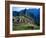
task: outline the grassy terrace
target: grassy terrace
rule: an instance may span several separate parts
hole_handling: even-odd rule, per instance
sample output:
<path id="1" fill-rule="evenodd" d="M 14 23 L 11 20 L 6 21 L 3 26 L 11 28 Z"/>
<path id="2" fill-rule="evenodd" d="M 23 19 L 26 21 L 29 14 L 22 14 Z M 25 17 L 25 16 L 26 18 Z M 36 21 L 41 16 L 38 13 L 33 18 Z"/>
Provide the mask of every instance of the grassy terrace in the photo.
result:
<path id="1" fill-rule="evenodd" d="M 26 23 L 22 22 L 24 23 L 20 22 L 22 23 L 17 23 L 13 22 L 13 30 L 36 30 L 40 29 L 40 26 L 39 26 L 35 24 Z M 20 20 L 21 19 L 29 19 L 31 21 L 28 17 L 23 16 L 19 16 Z M 18 17 L 18 16 L 16 17 L 17 19 Z M 33 25 L 33 26 L 32 27 L 32 25 Z"/>
<path id="2" fill-rule="evenodd" d="M 32 25 L 33 24 L 26 23 L 28 24 L 24 23 L 19 23 L 21 24 L 13 24 L 13 30 L 32 30 Z M 38 30 L 39 28 L 39 26 L 35 25 L 34 24 L 34 29 L 33 30 Z"/>

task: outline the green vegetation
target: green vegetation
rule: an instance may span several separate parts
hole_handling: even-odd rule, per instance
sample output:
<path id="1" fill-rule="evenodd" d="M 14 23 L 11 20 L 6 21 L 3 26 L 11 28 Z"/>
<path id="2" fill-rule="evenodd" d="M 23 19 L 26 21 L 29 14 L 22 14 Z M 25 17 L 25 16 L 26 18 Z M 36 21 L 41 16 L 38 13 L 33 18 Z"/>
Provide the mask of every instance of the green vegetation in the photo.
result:
<path id="1" fill-rule="evenodd" d="M 26 23 L 24 22 L 19 22 L 13 21 L 13 30 L 36 30 L 40 29 L 40 26 L 37 25 L 32 23 L 32 24 L 29 22 L 33 20 L 28 20 L 30 21 Z M 27 19 L 29 19 L 23 16 L 16 16 L 14 20 L 17 20 L 19 17 L 21 20 L 25 19 L 23 20 Z M 33 26 L 32 27 L 32 25 L 33 25 Z"/>
<path id="2" fill-rule="evenodd" d="M 23 23 L 19 24 L 14 24 L 13 29 L 14 30 L 32 30 L 32 25 L 30 24 L 26 24 Z M 39 26 L 35 25 L 33 30 L 38 30 L 39 28 Z"/>

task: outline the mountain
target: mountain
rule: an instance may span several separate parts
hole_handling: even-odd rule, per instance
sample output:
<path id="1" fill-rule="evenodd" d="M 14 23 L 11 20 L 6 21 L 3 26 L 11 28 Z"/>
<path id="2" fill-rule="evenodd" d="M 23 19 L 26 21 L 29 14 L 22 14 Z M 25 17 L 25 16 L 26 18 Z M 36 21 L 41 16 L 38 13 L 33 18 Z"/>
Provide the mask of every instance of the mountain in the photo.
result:
<path id="1" fill-rule="evenodd" d="M 16 17 L 16 14 L 23 14 L 27 15 L 25 14 L 30 15 L 32 12 L 36 17 L 38 15 L 40 11 L 38 10 L 40 9 L 24 9 L 18 12 L 19 11 L 12 11 L 14 12 L 13 15 L 14 13 L 13 17 L 15 15 Z"/>
<path id="2" fill-rule="evenodd" d="M 35 23 L 40 24 L 40 9 L 29 9 L 26 11 L 27 15 L 28 16 L 32 17 L 35 21 Z"/>
<path id="3" fill-rule="evenodd" d="M 23 16 L 21 15 L 26 16 L 32 17 L 35 21 L 35 23 L 40 24 L 40 9 L 39 9 L 33 8 L 35 9 L 24 9 L 18 12 L 19 11 L 13 11 L 13 16 Z"/>
<path id="4" fill-rule="evenodd" d="M 13 11 L 13 16 L 19 16 L 19 12 L 15 11 Z"/>

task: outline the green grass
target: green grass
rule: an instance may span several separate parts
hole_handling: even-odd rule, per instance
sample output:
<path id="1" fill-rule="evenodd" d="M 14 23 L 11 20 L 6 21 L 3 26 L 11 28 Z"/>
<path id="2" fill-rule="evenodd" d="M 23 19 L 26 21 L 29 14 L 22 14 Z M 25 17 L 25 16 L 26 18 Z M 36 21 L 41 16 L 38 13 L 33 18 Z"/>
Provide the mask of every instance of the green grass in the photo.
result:
<path id="1" fill-rule="evenodd" d="M 23 23 L 19 24 L 13 24 L 13 30 L 32 30 L 32 25 L 30 24 Z M 38 30 L 39 28 L 39 26 L 35 25 L 33 30 Z"/>
<path id="2" fill-rule="evenodd" d="M 32 25 L 32 24 L 28 23 L 18 23 L 18 24 L 14 22 L 13 23 L 13 30 L 39 30 L 40 28 L 41 27 L 35 24 L 33 24 L 34 25 L 34 29 L 32 29 Z M 22 19 L 26 19 L 26 17 L 22 16 L 16 16 L 17 19 L 18 17 Z"/>

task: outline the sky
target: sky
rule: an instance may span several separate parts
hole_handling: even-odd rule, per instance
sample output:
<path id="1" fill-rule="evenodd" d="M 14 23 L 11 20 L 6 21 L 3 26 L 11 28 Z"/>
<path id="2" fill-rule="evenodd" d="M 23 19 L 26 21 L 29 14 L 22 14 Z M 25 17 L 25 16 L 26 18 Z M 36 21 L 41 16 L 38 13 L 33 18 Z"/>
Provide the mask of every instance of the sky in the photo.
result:
<path id="1" fill-rule="evenodd" d="M 22 8 L 24 7 L 19 8 L 21 7 L 14 7 L 13 6 L 12 11 L 20 11 L 26 8 L 27 9 L 29 9 L 28 7 Z M 30 9 L 34 9 L 34 8 L 30 8 Z M 35 9 L 39 9 L 37 8 L 36 8 Z"/>
<path id="2" fill-rule="evenodd" d="M 26 8 L 15 7 L 14 6 L 12 10 L 15 11 L 20 11 Z"/>

